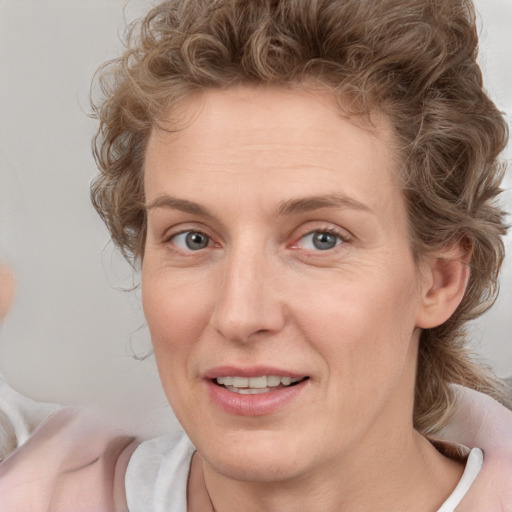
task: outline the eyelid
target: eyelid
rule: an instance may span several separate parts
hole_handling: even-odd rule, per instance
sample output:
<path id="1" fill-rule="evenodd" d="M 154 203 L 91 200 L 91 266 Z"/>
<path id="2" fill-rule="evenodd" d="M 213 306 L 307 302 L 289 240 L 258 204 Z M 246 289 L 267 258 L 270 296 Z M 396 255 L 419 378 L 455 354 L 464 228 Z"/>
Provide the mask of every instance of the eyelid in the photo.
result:
<path id="1" fill-rule="evenodd" d="M 167 228 L 163 233 L 161 237 L 161 242 L 166 243 L 174 237 L 184 233 L 193 232 L 197 232 L 205 235 L 212 239 L 216 237 L 212 235 L 210 228 L 201 223 L 189 222 L 183 222 Z"/>
<path id="2" fill-rule="evenodd" d="M 207 249 L 215 248 L 220 246 L 215 236 L 211 232 L 211 231 L 204 226 L 195 225 L 190 225 L 186 226 L 180 225 L 174 227 L 167 230 L 162 237 L 161 244 L 172 250 L 180 252 L 183 254 L 187 254 L 200 253 Z M 190 249 L 184 249 L 172 243 L 174 238 L 187 233 L 198 233 L 206 236 L 209 240 L 207 247 L 195 251 Z"/>
<path id="3" fill-rule="evenodd" d="M 208 243 L 206 247 L 210 247 L 209 246 L 212 241 L 212 238 L 208 235 L 207 234 L 200 231 L 197 231 L 193 229 L 190 229 L 186 231 L 182 231 L 181 233 L 177 233 L 173 234 L 169 240 L 175 240 L 179 237 L 183 235 L 187 235 L 193 233 L 196 235 L 200 235 L 205 237 L 208 241 Z M 187 237 L 185 236 L 185 240 Z"/>
<path id="4" fill-rule="evenodd" d="M 338 243 L 331 249 L 323 251 L 317 250 L 310 252 L 331 252 L 339 246 L 353 241 L 354 237 L 349 231 L 338 226 L 321 224 L 314 225 L 317 221 L 311 221 L 295 230 L 296 235 L 292 235 L 292 242 L 286 245 L 292 249 L 301 249 L 298 245 L 302 239 L 315 233 L 329 233 L 339 238 L 344 243 Z M 222 242 L 216 234 L 212 234 L 211 229 L 204 225 L 195 223 L 185 223 L 170 228 L 165 231 L 161 238 L 161 242 L 164 246 L 170 244 L 173 238 L 186 233 L 195 232 L 202 234 L 209 238 L 209 245 L 205 248 L 219 247 L 223 246 Z M 183 250 L 178 247 L 173 246 L 177 250 Z M 185 251 L 188 252 L 201 252 L 199 251 Z"/>
<path id="5" fill-rule="evenodd" d="M 163 237 L 163 243 L 167 243 L 169 242 L 176 237 L 183 234 L 191 232 L 201 232 L 196 230 L 190 229 L 181 229 L 183 230 L 176 231 L 166 232 L 164 236 Z"/>
<path id="6" fill-rule="evenodd" d="M 333 235 L 339 238 L 343 243 L 352 241 L 354 237 L 353 238 L 352 234 L 345 229 L 331 225 L 328 226 L 324 225 L 311 226 L 312 223 L 307 223 L 305 227 L 300 228 L 298 234 L 293 237 L 293 241 L 290 247 L 293 248 L 299 248 L 298 245 L 299 242 L 306 237 L 315 233 L 328 233 Z M 343 244 L 337 244 L 331 251 L 335 248 Z"/>

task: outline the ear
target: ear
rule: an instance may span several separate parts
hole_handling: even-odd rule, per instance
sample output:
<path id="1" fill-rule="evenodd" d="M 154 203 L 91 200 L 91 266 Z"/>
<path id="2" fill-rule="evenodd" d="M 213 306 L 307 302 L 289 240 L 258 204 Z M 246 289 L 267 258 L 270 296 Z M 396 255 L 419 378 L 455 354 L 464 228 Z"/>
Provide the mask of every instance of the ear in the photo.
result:
<path id="1" fill-rule="evenodd" d="M 420 309 L 417 317 L 416 326 L 420 328 L 432 328 L 440 325 L 450 318 L 462 300 L 469 280 L 470 272 L 469 262 L 471 257 L 471 250 L 462 242 L 428 257 L 421 272 L 421 289 L 422 299 Z"/>

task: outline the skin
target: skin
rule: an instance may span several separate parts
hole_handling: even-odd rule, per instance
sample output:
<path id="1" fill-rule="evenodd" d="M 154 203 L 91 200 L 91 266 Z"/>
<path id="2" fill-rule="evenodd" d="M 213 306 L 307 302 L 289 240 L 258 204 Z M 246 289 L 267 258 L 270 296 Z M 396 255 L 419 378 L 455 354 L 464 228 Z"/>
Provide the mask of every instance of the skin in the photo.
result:
<path id="1" fill-rule="evenodd" d="M 458 247 L 417 267 L 411 252 L 405 204 L 396 180 L 399 161 L 393 146 L 393 134 L 385 119 L 376 115 L 371 131 L 343 118 L 330 94 L 239 87 L 192 96 L 181 106 L 188 124 L 178 134 L 155 128 L 149 140 L 145 162 L 145 187 L 148 216 L 148 230 L 142 269 L 142 299 L 163 387 L 174 411 L 201 456 L 206 484 L 216 512 L 245 511 L 435 511 L 455 487 L 463 468 L 440 455 L 412 426 L 415 371 L 420 329 L 446 321 L 461 300 L 468 276 Z M 268 364 L 310 377 L 297 397 L 272 414 L 246 418 L 226 412 L 213 402 L 206 391 L 204 371 L 224 364 L 243 368 Z M 181 232 L 202 232 L 210 242 L 201 250 L 190 250 Z M 334 234 L 335 247 L 318 251 L 310 235 L 319 232 Z M 194 203 L 194 208 L 186 208 L 176 199 Z"/>
<path id="2" fill-rule="evenodd" d="M 14 294 L 15 284 L 14 277 L 9 267 L 1 263 L 0 264 L 0 322 L 2 322 L 7 315 L 9 311 Z"/>

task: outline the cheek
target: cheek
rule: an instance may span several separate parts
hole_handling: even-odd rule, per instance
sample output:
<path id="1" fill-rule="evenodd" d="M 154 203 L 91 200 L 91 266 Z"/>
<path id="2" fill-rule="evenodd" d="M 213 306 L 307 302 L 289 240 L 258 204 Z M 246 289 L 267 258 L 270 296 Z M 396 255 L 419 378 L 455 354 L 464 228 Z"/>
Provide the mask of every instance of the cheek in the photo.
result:
<path id="1" fill-rule="evenodd" d="M 204 287 L 195 287 L 191 282 L 189 286 L 183 286 L 176 277 L 167 276 L 163 273 L 143 272 L 142 289 L 142 300 L 145 317 L 151 334 L 156 360 L 164 388 L 176 377 L 182 376 L 187 370 L 187 362 L 192 356 L 203 331 L 208 322 L 209 314 L 209 307 Z"/>
<path id="2" fill-rule="evenodd" d="M 401 278 L 393 277 L 393 273 L 373 275 L 369 272 L 354 278 L 332 283 L 322 287 L 307 288 L 302 295 L 309 297 L 306 305 L 298 299 L 294 309 L 296 322 L 322 355 L 327 363 L 331 374 L 342 373 L 344 377 L 350 376 L 348 385 L 351 386 L 369 376 L 378 375 L 381 379 L 402 367 L 408 352 L 415 329 L 415 324 L 418 296 L 411 284 L 411 278 L 403 268 Z M 347 378 L 343 378 L 343 385 L 347 386 Z"/>
<path id="3" fill-rule="evenodd" d="M 348 437 L 356 426 L 369 426 L 395 397 L 402 397 L 396 401 L 405 410 L 409 405 L 409 396 L 414 386 L 415 359 L 414 326 L 414 305 L 415 295 L 408 285 L 382 279 L 379 285 L 361 278 L 354 286 L 347 283 L 330 294 L 330 301 L 308 294 L 312 298 L 308 308 L 303 308 L 298 314 L 302 329 L 324 361 L 326 371 L 322 374 L 325 378 L 328 408 L 339 421 L 332 423 L 334 433 L 344 431 Z"/>
<path id="4" fill-rule="evenodd" d="M 190 388 L 190 361 L 194 359 L 205 324 L 207 318 L 204 302 L 197 290 L 188 287 L 184 290 L 178 285 L 178 281 L 167 277 L 161 273 L 155 274 L 149 272 L 143 273 L 142 288 L 142 300 L 144 312 L 151 336 L 157 366 L 162 386 L 170 405 L 179 421 L 183 424 L 187 424 L 188 419 L 194 409 L 199 409 L 195 401 L 195 397 Z"/>
<path id="5" fill-rule="evenodd" d="M 203 279 L 199 277 L 194 279 L 176 272 L 172 272 L 166 269 L 152 268 L 148 263 L 147 268 L 143 268 L 142 279 L 142 303 L 147 322 L 155 342 L 159 343 L 166 338 L 170 344 L 175 339 L 180 339 L 181 335 L 200 326 L 201 320 L 205 315 L 208 308 L 208 287 Z M 188 336 L 184 336 L 183 341 L 188 340 Z"/>

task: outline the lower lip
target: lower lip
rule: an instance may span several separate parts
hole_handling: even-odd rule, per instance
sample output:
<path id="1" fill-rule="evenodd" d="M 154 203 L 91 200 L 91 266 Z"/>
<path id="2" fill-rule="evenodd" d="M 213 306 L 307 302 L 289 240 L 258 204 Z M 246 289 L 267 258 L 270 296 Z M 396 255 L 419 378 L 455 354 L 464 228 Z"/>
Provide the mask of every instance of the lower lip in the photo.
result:
<path id="1" fill-rule="evenodd" d="M 205 381 L 207 385 L 208 392 L 210 397 L 214 403 L 227 413 L 242 416 L 260 416 L 272 414 L 282 408 L 298 396 L 305 388 L 310 379 L 307 379 L 294 385 L 259 394 L 242 394 L 230 391 L 210 380 Z"/>

